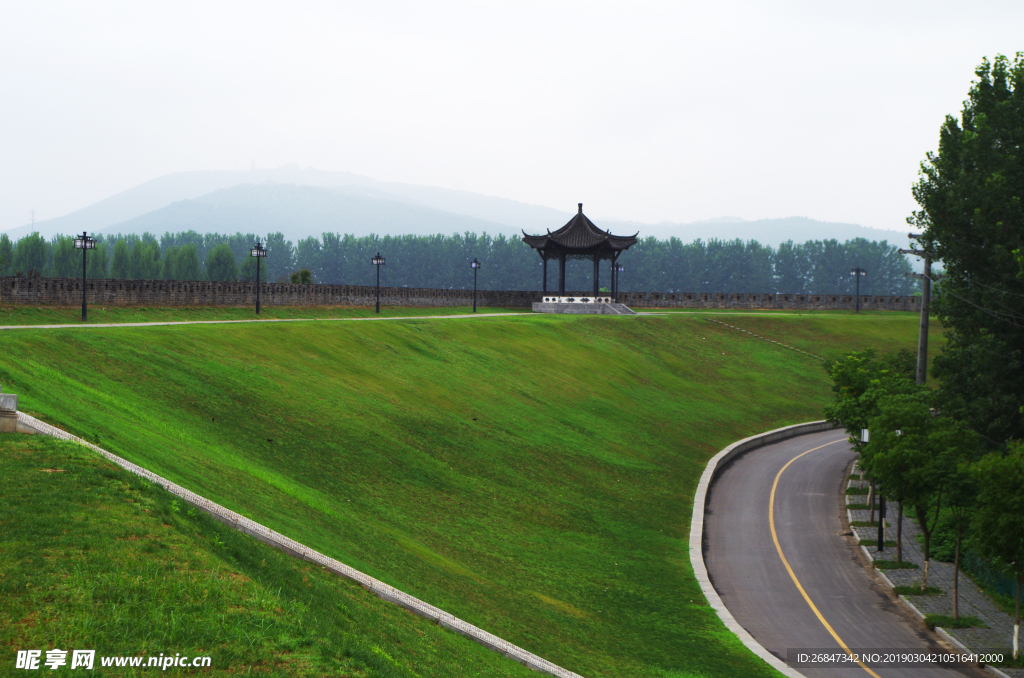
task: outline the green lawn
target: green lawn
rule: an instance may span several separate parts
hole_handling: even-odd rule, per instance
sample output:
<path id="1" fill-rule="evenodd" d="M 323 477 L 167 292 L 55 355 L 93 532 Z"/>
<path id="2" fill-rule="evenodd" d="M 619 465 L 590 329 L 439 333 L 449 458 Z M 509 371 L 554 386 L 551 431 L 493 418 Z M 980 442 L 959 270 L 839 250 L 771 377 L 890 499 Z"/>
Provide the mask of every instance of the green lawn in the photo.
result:
<path id="1" fill-rule="evenodd" d="M 323 322 L 4 332 L 0 387 L 21 394 L 20 407 L 252 518 L 584 676 L 765 676 L 773 674 L 725 629 L 704 599 L 690 569 L 687 538 L 693 492 L 707 459 L 733 440 L 776 427 L 817 418 L 831 394 L 821 362 L 689 315 L 640 317 L 514 316 L 467 321 Z M 917 318 L 909 314 L 878 317 L 759 316 L 730 323 L 823 356 L 873 346 L 886 350 L 916 346 Z"/>
<path id="2" fill-rule="evenodd" d="M 96 649 L 93 675 L 143 676 L 155 669 L 102 668 L 99 655 L 181 655 L 211 657 L 210 669 L 176 671 L 293 676 L 339 675 L 384 677 L 476 675 L 525 676 L 537 674 L 473 642 L 381 600 L 359 586 L 231 530 L 165 492 L 107 462 L 82 446 L 47 438 L 0 433 L 0 525 L 0 639 L 5 667 L 12 668 L 17 649 Z"/>

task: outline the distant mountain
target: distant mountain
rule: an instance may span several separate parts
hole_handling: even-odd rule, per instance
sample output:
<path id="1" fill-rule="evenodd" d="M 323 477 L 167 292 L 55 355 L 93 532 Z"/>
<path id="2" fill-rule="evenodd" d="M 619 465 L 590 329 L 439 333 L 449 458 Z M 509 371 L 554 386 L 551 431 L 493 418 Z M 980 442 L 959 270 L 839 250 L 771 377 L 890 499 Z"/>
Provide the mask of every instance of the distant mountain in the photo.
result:
<path id="1" fill-rule="evenodd" d="M 572 215 L 576 195 L 571 198 L 568 212 L 486 195 L 435 187 L 379 181 L 355 174 L 286 166 L 272 170 L 180 172 L 157 178 L 67 215 L 5 231 L 14 240 L 37 229 L 44 237 L 81 232 L 150 232 L 158 236 L 169 230 L 266 232 L 279 229 L 292 241 L 327 230 L 357 234 L 450 233 L 467 231 L 514 234 L 522 229 L 536 234 L 562 226 Z M 905 232 L 869 228 L 853 224 L 823 222 L 801 217 L 747 221 L 739 217 L 727 216 L 698 222 L 648 224 L 631 221 L 597 219 L 597 225 L 610 231 L 691 241 L 697 239 L 753 239 L 773 247 L 787 240 L 799 242 L 832 238 L 841 241 L 859 238 L 905 244 Z"/>
<path id="2" fill-rule="evenodd" d="M 663 239 L 675 237 L 687 243 L 697 239 L 708 240 L 712 238 L 727 239 L 755 240 L 762 244 L 774 247 L 785 241 L 804 242 L 810 240 L 834 239 L 841 242 L 858 238 L 863 238 L 874 241 L 886 241 L 904 246 L 908 243 L 907 235 L 908 231 L 895 231 L 871 228 L 853 224 L 817 221 L 806 217 L 793 217 L 747 221 L 734 217 L 724 217 L 716 219 L 687 223 L 662 222 L 657 224 L 607 220 L 598 225 L 616 232 L 640 232 L 641 237 L 650 235 Z"/>
<path id="3" fill-rule="evenodd" d="M 506 225 L 505 233 L 523 229 L 537 231 L 563 224 L 571 217 L 571 211 L 562 211 L 507 199 L 448 189 L 399 183 L 383 182 L 355 174 L 286 166 L 271 170 L 178 172 L 154 179 L 66 215 L 5 231 L 11 239 L 16 239 L 35 231 L 48 238 L 56 234 L 69 234 L 83 231 L 98 232 L 175 203 L 200 197 L 216 191 L 242 185 L 265 185 L 286 184 L 338 189 L 348 193 L 419 206 Z"/>
<path id="4" fill-rule="evenodd" d="M 100 233 L 151 233 L 159 237 L 162 233 L 194 230 L 201 233 L 247 233 L 264 234 L 279 231 L 294 241 L 311 236 L 319 238 L 323 232 L 338 232 L 360 236 L 372 234 L 409 234 L 422 235 L 485 232 L 493 235 L 514 233 L 515 229 L 505 224 L 439 210 L 372 194 L 364 194 L 322 187 L 273 184 L 244 184 L 220 190 L 192 199 L 179 201 L 137 217 L 99 230 Z"/>

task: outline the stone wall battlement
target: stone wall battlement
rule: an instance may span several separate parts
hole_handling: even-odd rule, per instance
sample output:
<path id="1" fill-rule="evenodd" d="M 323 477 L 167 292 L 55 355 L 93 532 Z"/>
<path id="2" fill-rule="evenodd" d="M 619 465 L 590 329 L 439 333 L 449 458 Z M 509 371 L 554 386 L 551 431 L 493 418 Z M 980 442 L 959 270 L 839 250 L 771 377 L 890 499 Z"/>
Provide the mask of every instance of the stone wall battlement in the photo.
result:
<path id="1" fill-rule="evenodd" d="M 87 280 L 86 297 L 89 305 L 108 306 L 200 306 L 205 305 L 244 306 L 255 305 L 256 284 L 249 282 L 171 281 L 153 280 L 104 280 Z M 617 295 L 616 302 L 637 308 L 728 308 L 818 310 L 854 310 L 857 298 L 852 295 L 751 293 L 624 292 Z M 373 306 L 376 301 L 376 288 L 372 286 L 262 283 L 260 291 L 262 305 L 270 306 L 346 305 L 351 306 Z M 0 305 L 70 306 L 80 304 L 82 296 L 82 280 L 73 278 L 46 278 L 0 277 Z M 389 287 L 380 287 L 380 300 L 383 305 L 424 307 L 471 306 L 473 297 L 472 290 Z M 542 301 L 544 293 L 529 291 L 495 291 L 479 290 L 476 303 L 482 307 L 531 308 L 533 303 Z M 861 295 L 861 310 L 920 311 L 920 298 L 911 296 L 873 296 Z M 585 292 L 567 292 L 566 296 L 587 296 Z"/>

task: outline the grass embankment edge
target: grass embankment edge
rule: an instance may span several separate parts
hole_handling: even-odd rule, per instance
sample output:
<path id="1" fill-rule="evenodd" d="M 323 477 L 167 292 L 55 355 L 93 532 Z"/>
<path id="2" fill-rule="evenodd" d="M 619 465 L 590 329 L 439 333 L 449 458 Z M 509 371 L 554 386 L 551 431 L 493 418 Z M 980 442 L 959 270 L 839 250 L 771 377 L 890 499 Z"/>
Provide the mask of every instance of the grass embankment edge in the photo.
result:
<path id="1" fill-rule="evenodd" d="M 553 675 L 581 678 L 578 674 L 571 672 L 519 647 L 342 563 L 190 491 L 158 475 L 67 432 L 47 424 L 20 411 L 17 419 L 42 434 L 85 446 L 126 471 L 160 487 L 217 520 L 240 532 L 302 560 L 310 561 L 335 574 L 358 583 L 382 599 L 432 621 L 534 670 Z"/>

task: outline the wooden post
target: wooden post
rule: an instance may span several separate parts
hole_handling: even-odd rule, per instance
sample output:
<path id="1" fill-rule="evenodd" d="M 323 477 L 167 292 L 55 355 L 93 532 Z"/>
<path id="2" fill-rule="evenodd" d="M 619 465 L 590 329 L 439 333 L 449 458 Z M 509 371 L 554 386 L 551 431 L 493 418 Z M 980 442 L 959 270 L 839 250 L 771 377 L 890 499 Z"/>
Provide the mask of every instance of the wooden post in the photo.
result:
<path id="1" fill-rule="evenodd" d="M 563 251 L 559 256 L 559 296 L 565 296 L 565 278 L 566 256 Z"/>

